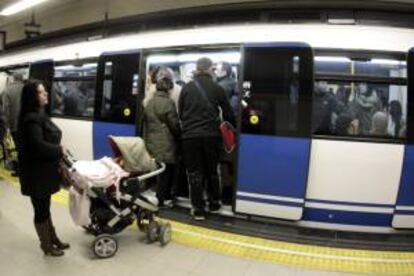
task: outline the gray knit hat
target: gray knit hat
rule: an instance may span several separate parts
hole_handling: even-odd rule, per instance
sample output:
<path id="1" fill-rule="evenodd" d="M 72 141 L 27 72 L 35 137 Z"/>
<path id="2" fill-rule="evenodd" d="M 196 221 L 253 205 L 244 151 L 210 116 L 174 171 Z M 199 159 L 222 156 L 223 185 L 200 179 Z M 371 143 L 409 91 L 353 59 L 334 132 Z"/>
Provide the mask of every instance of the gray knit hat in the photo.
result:
<path id="1" fill-rule="evenodd" d="M 196 65 L 196 70 L 199 72 L 209 72 L 213 65 L 213 63 L 211 59 L 206 57 L 201 57 L 203 58 L 198 59 Z"/>

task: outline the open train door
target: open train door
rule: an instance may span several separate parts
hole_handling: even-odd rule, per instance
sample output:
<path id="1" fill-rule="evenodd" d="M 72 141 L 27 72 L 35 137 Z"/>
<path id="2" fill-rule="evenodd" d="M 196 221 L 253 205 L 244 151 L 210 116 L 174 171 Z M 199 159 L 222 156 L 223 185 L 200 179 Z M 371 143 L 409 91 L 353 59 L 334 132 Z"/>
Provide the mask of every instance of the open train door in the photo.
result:
<path id="1" fill-rule="evenodd" d="M 414 228 L 414 124 L 414 52 L 414 48 L 411 48 L 408 54 L 407 63 L 407 78 L 408 82 L 407 93 L 407 99 L 408 103 L 407 107 L 407 142 L 405 146 L 403 165 L 398 196 L 394 212 L 392 224 L 393 228 Z"/>
<path id="2" fill-rule="evenodd" d="M 302 43 L 277 43 L 273 44 L 249 44 L 243 46 L 241 117 L 241 131 L 239 141 L 237 187 L 235 199 L 234 212 L 254 215 L 292 220 L 298 220 L 302 217 L 309 165 L 311 137 L 311 118 L 313 85 L 313 52 L 309 45 Z"/>
<path id="3" fill-rule="evenodd" d="M 51 95 L 50 93 L 52 88 L 54 75 L 54 61 L 52 60 L 44 60 L 40 61 L 37 61 L 30 64 L 29 71 L 29 79 L 32 80 L 37 80 L 42 82 L 49 93 L 49 95 Z"/>

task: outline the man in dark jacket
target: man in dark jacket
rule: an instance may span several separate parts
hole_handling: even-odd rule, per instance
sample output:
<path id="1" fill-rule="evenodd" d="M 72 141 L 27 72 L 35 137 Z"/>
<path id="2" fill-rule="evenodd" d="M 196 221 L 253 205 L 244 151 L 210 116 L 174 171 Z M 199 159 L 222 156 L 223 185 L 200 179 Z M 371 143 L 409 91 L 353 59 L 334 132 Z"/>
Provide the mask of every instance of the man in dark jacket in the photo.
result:
<path id="1" fill-rule="evenodd" d="M 203 220 L 205 204 L 203 197 L 204 187 L 204 183 L 207 182 L 207 192 L 209 200 L 209 208 L 210 212 L 218 212 L 221 207 L 220 184 L 219 176 L 217 171 L 220 152 L 222 148 L 222 142 L 219 128 L 220 120 L 219 108 L 221 109 L 224 120 L 228 121 L 234 125 L 235 121 L 232 111 L 223 88 L 214 82 L 212 78 L 212 61 L 207 58 L 201 58 L 197 62 L 194 80 L 183 87 L 179 100 L 179 116 L 181 121 L 184 159 L 188 175 L 192 208 L 192 214 L 195 220 Z"/>

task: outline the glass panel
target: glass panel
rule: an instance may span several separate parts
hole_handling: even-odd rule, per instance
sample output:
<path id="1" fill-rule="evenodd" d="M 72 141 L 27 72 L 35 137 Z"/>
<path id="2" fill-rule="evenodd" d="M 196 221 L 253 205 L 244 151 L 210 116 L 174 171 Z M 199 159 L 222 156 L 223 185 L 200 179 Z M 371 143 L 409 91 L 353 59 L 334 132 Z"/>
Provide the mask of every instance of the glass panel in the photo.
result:
<path id="1" fill-rule="evenodd" d="M 85 77 L 96 76 L 97 67 L 97 63 L 90 63 L 88 64 L 84 64 L 80 66 L 68 65 L 55 67 L 55 72 L 54 76 L 55 78 L 76 77 Z"/>
<path id="2" fill-rule="evenodd" d="M 12 76 L 17 75 L 21 75 L 23 79 L 24 80 L 28 80 L 29 76 L 29 68 L 25 67 L 27 68 L 19 68 L 7 70 L 8 74 Z"/>
<path id="3" fill-rule="evenodd" d="M 123 123 L 135 123 L 135 115 L 138 91 L 139 76 L 137 73 L 139 70 L 139 54 L 120 54 L 122 55 L 104 57 L 106 60 L 104 64 L 104 74 L 102 77 L 102 98 L 100 114 L 100 118 L 107 121 Z"/>
<path id="4" fill-rule="evenodd" d="M 350 75 L 351 73 L 351 60 L 347 58 L 343 57 L 336 57 L 320 56 L 316 56 L 314 59 L 314 67 L 315 73 L 320 74 L 335 74 Z"/>
<path id="5" fill-rule="evenodd" d="M 346 57 L 315 56 L 314 60 L 315 72 L 320 75 L 336 75 L 359 76 L 386 77 L 394 77 L 405 78 L 407 75 L 407 67 L 405 61 L 386 59 L 352 60 Z"/>
<path id="6" fill-rule="evenodd" d="M 243 85 L 242 114 L 242 133 L 274 135 L 294 135 L 298 133 L 299 88 L 299 71 L 300 57 L 296 55 L 293 50 L 285 50 L 267 48 L 246 49 L 245 60 L 245 72 Z"/>
<path id="7" fill-rule="evenodd" d="M 347 136 L 370 137 L 395 138 L 405 138 L 406 134 L 407 102 L 407 87 L 398 85 L 375 84 L 344 82 L 332 82 L 320 81 L 315 83 L 315 91 L 313 103 L 313 134 Z"/>
<path id="8" fill-rule="evenodd" d="M 112 62 L 106 62 L 105 65 L 105 70 L 104 74 L 107 76 L 111 75 L 112 73 Z"/>
<path id="9" fill-rule="evenodd" d="M 95 87 L 95 80 L 77 80 L 75 81 L 55 81 L 53 84 L 51 96 L 51 111 L 53 115 L 63 115 L 72 116 L 89 117 L 93 117 L 94 109 Z"/>
<path id="10" fill-rule="evenodd" d="M 364 75 L 380 77 L 394 77 L 405 78 L 407 75 L 407 69 L 406 62 L 394 60 L 378 59 L 373 59 L 368 61 L 355 61 L 354 64 L 355 69 L 354 72 L 355 75 Z"/>

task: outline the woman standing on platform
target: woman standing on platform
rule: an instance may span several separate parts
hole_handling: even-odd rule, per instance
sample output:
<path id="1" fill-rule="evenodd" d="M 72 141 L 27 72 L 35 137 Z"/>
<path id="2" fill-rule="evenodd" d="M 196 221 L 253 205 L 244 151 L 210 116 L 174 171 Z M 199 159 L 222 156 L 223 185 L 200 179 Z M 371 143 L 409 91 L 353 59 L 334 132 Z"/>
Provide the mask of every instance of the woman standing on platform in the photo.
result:
<path id="1" fill-rule="evenodd" d="M 57 236 L 52 222 L 50 213 L 51 195 L 59 191 L 61 179 L 58 169 L 59 161 L 62 155 L 62 148 L 60 145 L 62 134 L 60 130 L 50 119 L 43 110 L 48 103 L 48 94 L 43 84 L 34 80 L 25 84 L 23 88 L 21 100 L 21 110 L 19 115 L 18 128 L 18 140 L 19 138 L 18 158 L 20 166 L 20 175 L 21 191 L 23 195 L 30 197 L 34 210 L 34 222 L 36 231 L 40 241 L 40 246 L 45 255 L 54 256 L 61 256 L 65 254 L 62 250 L 69 248 L 69 244 L 61 242 Z"/>

